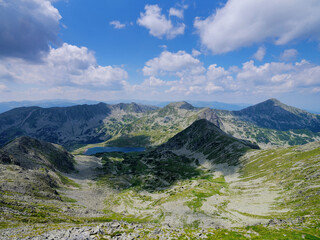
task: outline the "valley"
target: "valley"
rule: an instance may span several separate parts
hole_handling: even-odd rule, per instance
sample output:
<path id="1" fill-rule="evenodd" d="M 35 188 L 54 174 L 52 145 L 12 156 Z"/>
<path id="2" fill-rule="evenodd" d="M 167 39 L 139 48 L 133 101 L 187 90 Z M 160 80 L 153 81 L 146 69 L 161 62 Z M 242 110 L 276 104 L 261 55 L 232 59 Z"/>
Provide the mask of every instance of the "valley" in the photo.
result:
<path id="1" fill-rule="evenodd" d="M 320 240 L 320 5 L 320 0 L 287 0 L 283 1 L 253 0 L 166 0 L 162 1 L 62 0 L 0 0 L 0 240 L 260 240 Z"/>
<path id="2" fill-rule="evenodd" d="M 319 115 L 309 114 L 296 128 L 297 115 L 293 121 L 286 116 L 281 122 L 266 128 L 263 114 L 259 114 L 260 120 L 256 117 L 252 120 L 233 112 L 196 107 L 184 102 L 170 104 L 160 109 L 119 104 L 101 121 L 105 124 L 99 127 L 101 143 L 87 144 L 81 141 L 88 135 L 82 135 L 75 141 L 80 131 L 76 131 L 67 139 L 52 143 L 45 142 L 49 133 L 37 136 L 45 138 L 41 140 L 34 139 L 33 134 L 44 126 L 34 126 L 32 132 L 28 122 L 34 111 L 30 112 L 22 123 L 12 123 L 7 114 L 0 116 L 0 121 L 4 121 L 11 126 L 11 132 L 24 131 L 33 136 L 12 139 L 0 149 L 0 239 L 190 239 L 320 239 L 320 139 L 317 130 Z M 144 147 L 146 152 L 101 152 L 90 156 L 83 154 L 86 149 L 99 146 L 104 147 Z M 273 111 L 281 115 L 278 102 L 271 100 L 262 111 Z M 81 120 L 66 115 L 65 126 Z M 287 112 L 305 114 L 282 106 Z M 34 122 L 42 122 L 40 113 Z M 63 148 L 73 150 L 72 155 Z M 1 136 L 8 137 L 5 130 Z M 109 139 L 103 142 L 107 134 Z M 83 109 L 90 109 L 89 104 Z M 57 145 L 62 141 L 64 146 Z"/>

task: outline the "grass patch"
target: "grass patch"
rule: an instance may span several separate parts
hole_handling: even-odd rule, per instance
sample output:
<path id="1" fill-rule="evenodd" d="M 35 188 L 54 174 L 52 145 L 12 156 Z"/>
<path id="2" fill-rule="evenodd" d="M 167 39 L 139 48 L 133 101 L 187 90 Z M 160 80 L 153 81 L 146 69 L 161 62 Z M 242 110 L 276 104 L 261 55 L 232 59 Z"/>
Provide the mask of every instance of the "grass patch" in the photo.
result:
<path id="1" fill-rule="evenodd" d="M 81 188 L 81 185 L 76 183 L 75 181 L 65 176 L 58 172 L 56 172 L 56 173 L 61 181 L 64 185 L 70 186 L 78 188 Z"/>

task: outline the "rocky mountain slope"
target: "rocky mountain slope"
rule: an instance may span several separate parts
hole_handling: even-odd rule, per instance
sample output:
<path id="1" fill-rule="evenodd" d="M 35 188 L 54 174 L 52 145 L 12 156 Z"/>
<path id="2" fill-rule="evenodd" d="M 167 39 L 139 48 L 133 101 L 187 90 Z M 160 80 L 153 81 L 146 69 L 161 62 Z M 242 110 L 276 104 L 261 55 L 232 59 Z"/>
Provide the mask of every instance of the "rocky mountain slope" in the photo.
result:
<path id="1" fill-rule="evenodd" d="M 202 153 L 208 159 L 215 163 L 227 163 L 230 165 L 237 165 L 237 159 L 245 152 L 249 149 L 260 149 L 257 145 L 251 143 L 251 142 L 235 138 L 227 134 L 215 125 L 207 120 L 202 119 L 196 121 L 187 128 L 170 139 L 164 144 L 156 149 L 161 150 L 175 151 L 182 152 L 184 151 L 194 153 Z"/>
<path id="2" fill-rule="evenodd" d="M 320 115 L 314 114 L 304 111 L 300 109 L 289 106 L 282 103 L 276 99 L 270 99 L 263 102 L 249 107 L 239 111 L 233 111 L 233 113 L 241 119 L 241 120 L 251 122 L 255 124 L 260 127 L 279 130 L 284 131 L 295 129 L 307 129 L 313 132 L 320 132 Z"/>
<path id="3" fill-rule="evenodd" d="M 315 141 L 320 141 L 320 132 L 315 132 L 320 128 L 319 115 L 309 113 L 305 111 L 292 107 L 286 105 L 274 99 L 271 99 L 240 111 L 235 111 L 215 110 L 221 122 L 221 129 L 235 137 L 252 141 L 257 143 L 262 148 L 269 148 L 275 146 L 285 146 L 300 145 Z"/>
<path id="4" fill-rule="evenodd" d="M 124 123 L 119 127 L 119 121 L 110 122 L 106 129 L 121 129 L 116 132 L 112 138 L 103 143 L 98 146 L 130 146 L 137 147 L 156 146 L 165 142 L 176 134 L 189 126 L 195 121 L 199 119 L 206 119 L 213 123 L 227 133 L 237 138 L 248 140 L 256 143 L 262 148 L 269 148 L 275 146 L 285 146 L 300 145 L 315 141 L 320 141 L 320 132 L 314 132 L 309 129 L 315 130 L 319 124 L 317 123 L 319 115 L 309 113 L 280 103 L 277 100 L 271 99 L 267 101 L 248 108 L 241 111 L 229 111 L 206 108 L 197 108 L 185 102 L 180 102 L 172 103 L 155 111 L 146 114 L 129 123 Z M 280 127 L 284 129 L 284 125 L 295 127 L 301 127 L 301 129 L 283 130 L 268 128 L 262 124 L 262 122 Z M 89 147 L 95 147 L 91 145 L 78 150 L 76 153 L 82 152 Z M 253 119 L 259 120 L 260 123 L 253 121 Z M 279 121 L 276 120 L 279 116 Z M 294 120 L 299 118 L 299 121 Z"/>
<path id="5" fill-rule="evenodd" d="M 67 147 L 77 143 L 85 143 L 100 142 L 111 137 L 113 129 L 106 130 L 103 126 L 114 118 L 125 118 L 127 114 L 129 115 L 125 120 L 129 122 L 146 112 L 155 109 L 155 107 L 133 104 L 123 104 L 109 105 L 104 103 L 100 103 L 95 105 L 80 105 L 68 107 L 41 108 L 39 107 L 29 107 L 17 108 L 4 113 L 0 114 L 0 146 L 18 136 L 28 136 L 63 145 Z"/>
<path id="6" fill-rule="evenodd" d="M 171 237 L 179 238 L 260 239 L 318 239 L 320 235 L 319 223 L 320 209 L 319 193 L 320 179 L 320 142 L 300 146 L 263 150 L 253 149 L 251 144 L 228 136 L 208 121 L 200 120 L 195 122 L 188 128 L 157 149 L 142 153 L 111 153 L 99 154 L 99 158 L 91 156 L 77 156 L 76 172 L 58 178 L 56 173 L 40 169 L 30 170 L 11 164 L 0 164 L 0 207 L 2 211 L 0 215 L 0 238 L 7 239 L 17 237 L 38 239 L 71 238 L 103 239 L 154 238 L 167 239 Z M 236 163 L 228 161 L 227 153 L 240 154 Z M 210 148 L 215 148 L 215 152 L 220 159 L 210 157 Z M 104 211 L 91 209 L 104 204 Z M 95 167 L 101 166 L 100 160 L 103 165 L 103 172 Z M 63 187 L 62 178 L 66 183 L 61 190 L 57 186 Z M 51 181 L 45 181 L 49 175 Z"/>
<path id="7" fill-rule="evenodd" d="M 73 182 L 64 176 L 60 171 L 66 172 L 70 172 L 74 170 L 74 163 L 73 156 L 69 153 L 61 146 L 38 140 L 28 137 L 19 137 L 6 145 L 0 149 L 0 229 L 4 226 L 13 226 L 17 222 L 32 221 L 40 216 L 45 217 L 49 217 L 53 215 L 43 203 L 54 200 L 58 203 L 62 202 L 64 198 L 57 191 L 58 188 L 63 186 L 72 185 Z"/>
<path id="8" fill-rule="evenodd" d="M 6 160 L 5 156 L 2 156 L 2 162 L 12 163 L 26 169 L 37 169 L 41 168 L 46 167 L 53 170 L 58 169 L 59 171 L 68 172 L 74 170 L 74 163 L 73 156 L 69 153 L 61 146 L 43 141 L 38 140 L 30 137 L 23 136 L 15 139 L 4 146 L 0 149 L 5 155 L 10 157 L 10 161 Z"/>
<path id="9" fill-rule="evenodd" d="M 235 139 L 231 141 L 217 142 L 215 137 L 209 138 L 204 133 L 207 128 L 210 136 L 217 134 L 227 136 L 210 124 L 200 120 L 168 141 L 168 145 L 164 144 L 154 151 L 145 153 L 133 154 L 107 153 L 101 154 L 105 169 L 105 173 L 98 183 L 113 188 L 118 192 L 107 196 L 106 201 L 106 213 L 116 216 L 133 217 L 151 222 L 158 222 L 179 228 L 202 228 L 207 229 L 222 228 L 233 229 L 229 234 L 235 237 L 262 239 L 277 239 L 289 235 L 289 239 L 299 239 L 302 235 L 307 236 L 311 239 L 316 239 L 320 236 L 319 221 L 319 184 L 320 178 L 319 163 L 320 143 L 316 142 L 301 146 L 265 150 L 251 149 L 241 141 L 237 142 L 244 150 L 237 158 L 237 162 L 228 162 L 228 157 L 222 154 L 220 160 L 209 158 L 210 154 L 198 149 L 203 146 L 210 146 L 210 140 L 214 143 L 210 148 L 217 145 L 216 156 L 227 151 L 238 153 L 239 148 L 233 148 Z M 236 227 L 238 233 L 251 229 L 249 234 L 237 235 L 232 227 Z M 199 129 L 200 123 L 207 127 Z M 220 239 L 230 239 L 226 235 Z"/>
<path id="10" fill-rule="evenodd" d="M 315 132 L 319 127 L 319 115 L 313 114 L 285 105 L 274 99 L 264 102 L 240 111 L 231 111 L 215 110 L 208 108 L 197 108 L 186 102 L 179 102 L 171 103 L 162 108 L 140 105 L 134 103 L 109 105 L 102 103 L 94 105 L 83 105 L 61 108 L 47 108 L 31 107 L 14 109 L 0 115 L 0 146 L 18 136 L 25 135 L 60 144 L 69 149 L 75 149 L 88 144 L 94 144 L 79 149 L 76 153 L 82 152 L 87 148 L 91 146 L 144 147 L 152 147 L 160 145 L 189 126 L 198 119 L 205 119 L 211 122 L 232 136 L 257 143 L 260 147 L 265 148 L 275 146 L 298 145 L 320 140 L 320 132 Z"/>
<path id="11" fill-rule="evenodd" d="M 189 126 L 195 121 L 199 119 L 206 119 L 219 127 L 220 122 L 214 110 L 207 108 L 197 108 L 186 102 L 173 102 L 160 109 L 144 114 L 142 117 L 138 118 L 130 123 L 123 124 L 122 126 L 114 137 L 102 144 L 108 146 L 123 146 L 144 147 L 160 145 L 176 134 Z M 119 121 L 114 120 L 113 124 L 107 124 L 104 126 L 108 129 L 115 127 L 113 125 L 118 125 Z M 84 150 L 80 148 L 80 152 Z"/>

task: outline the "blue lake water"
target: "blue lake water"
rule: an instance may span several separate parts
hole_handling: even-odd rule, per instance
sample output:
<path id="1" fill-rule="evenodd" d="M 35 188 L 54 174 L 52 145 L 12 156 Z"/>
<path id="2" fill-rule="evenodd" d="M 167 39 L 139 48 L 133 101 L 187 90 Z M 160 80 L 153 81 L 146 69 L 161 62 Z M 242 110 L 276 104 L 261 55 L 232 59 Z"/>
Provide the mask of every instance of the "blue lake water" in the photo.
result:
<path id="1" fill-rule="evenodd" d="M 95 148 L 91 148 L 87 149 L 84 153 L 87 155 L 90 155 L 103 152 L 122 152 L 126 153 L 131 152 L 141 152 L 145 151 L 145 148 L 139 147 L 93 147 Z"/>

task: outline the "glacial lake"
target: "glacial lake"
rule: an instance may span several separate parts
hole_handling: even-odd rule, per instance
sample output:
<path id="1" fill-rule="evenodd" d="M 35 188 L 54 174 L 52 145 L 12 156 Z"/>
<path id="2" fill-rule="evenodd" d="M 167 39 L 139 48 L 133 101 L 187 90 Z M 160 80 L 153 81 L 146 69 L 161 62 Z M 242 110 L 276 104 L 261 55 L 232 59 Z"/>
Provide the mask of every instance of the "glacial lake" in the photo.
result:
<path id="1" fill-rule="evenodd" d="M 92 155 L 97 153 L 106 152 L 122 152 L 126 153 L 131 152 L 141 152 L 145 151 L 145 148 L 139 147 L 93 147 L 95 148 L 90 148 L 85 151 L 84 154 L 88 155 Z"/>

